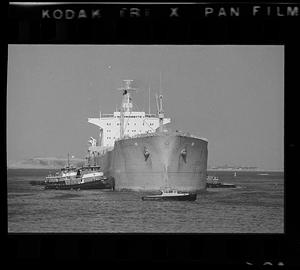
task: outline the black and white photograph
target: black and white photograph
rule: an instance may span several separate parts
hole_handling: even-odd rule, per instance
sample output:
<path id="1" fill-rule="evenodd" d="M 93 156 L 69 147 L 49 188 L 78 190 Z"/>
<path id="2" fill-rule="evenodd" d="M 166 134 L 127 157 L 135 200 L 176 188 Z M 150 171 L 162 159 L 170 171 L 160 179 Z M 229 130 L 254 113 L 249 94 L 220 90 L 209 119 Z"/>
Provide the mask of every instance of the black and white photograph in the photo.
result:
<path id="1" fill-rule="evenodd" d="M 129 263 L 136 261 L 150 263 L 180 263 L 198 265 L 261 265 L 292 266 L 299 265 L 300 246 L 297 216 L 298 194 L 297 105 L 299 50 L 298 29 L 300 14 L 300 6 L 297 2 L 255 1 L 221 1 L 191 2 L 122 2 L 9 2 L 2 11 L 7 19 L 7 28 L 0 43 L 2 65 L 3 111 L 4 179 L 1 183 L 4 231 L 6 243 L 4 256 L 10 264 L 44 260 L 56 267 L 58 259 L 70 263 L 106 262 Z"/>
<path id="2" fill-rule="evenodd" d="M 66 45 L 17 45 L 8 46 L 7 114 L 8 212 L 8 232 L 165 233 L 284 233 L 284 67 L 284 46 L 275 45 Z"/>

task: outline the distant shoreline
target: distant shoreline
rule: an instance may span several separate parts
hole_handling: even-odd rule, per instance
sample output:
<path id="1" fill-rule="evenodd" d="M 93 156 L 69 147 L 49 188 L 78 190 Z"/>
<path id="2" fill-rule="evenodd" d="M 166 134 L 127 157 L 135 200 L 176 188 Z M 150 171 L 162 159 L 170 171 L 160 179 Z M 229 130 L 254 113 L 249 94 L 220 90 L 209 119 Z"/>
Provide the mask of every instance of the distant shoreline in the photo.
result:
<path id="1" fill-rule="evenodd" d="M 237 176 L 238 174 L 238 172 L 255 172 L 259 173 L 264 172 L 280 172 L 284 173 L 284 170 L 248 170 L 240 170 L 236 171 L 232 170 L 232 171 L 230 170 L 210 169 L 206 171 L 209 172 L 230 172 L 232 173 L 237 172 Z M 60 167 L 27 167 L 23 166 L 25 167 L 7 167 L 7 170 L 43 170 L 59 170 L 62 168 Z"/>
<path id="2" fill-rule="evenodd" d="M 37 157 L 33 158 L 30 158 L 17 161 L 11 161 L 7 162 L 7 169 L 49 169 L 53 170 L 56 169 L 60 169 L 67 165 L 68 161 L 66 158 L 46 157 Z M 284 170 L 271 170 L 248 166 L 240 166 L 236 168 L 232 167 L 223 167 L 221 166 L 217 168 L 208 168 L 207 171 L 222 172 L 232 172 L 232 173 L 236 172 L 237 174 L 240 172 L 272 172 L 270 171 L 279 172 L 284 172 Z M 80 158 L 72 158 L 69 163 L 76 167 L 80 167 L 84 165 L 86 161 Z"/>
<path id="3" fill-rule="evenodd" d="M 230 172 L 235 173 L 235 171 L 238 175 L 239 172 L 284 172 L 284 170 L 277 170 L 263 169 L 259 169 L 251 170 L 247 169 L 241 170 L 242 169 L 237 170 L 229 169 L 231 170 L 227 169 L 207 169 L 207 171 L 211 171 L 218 172 L 216 171 L 225 172 Z"/>
<path id="4" fill-rule="evenodd" d="M 58 167 L 7 167 L 7 170 L 59 170 L 62 168 Z"/>

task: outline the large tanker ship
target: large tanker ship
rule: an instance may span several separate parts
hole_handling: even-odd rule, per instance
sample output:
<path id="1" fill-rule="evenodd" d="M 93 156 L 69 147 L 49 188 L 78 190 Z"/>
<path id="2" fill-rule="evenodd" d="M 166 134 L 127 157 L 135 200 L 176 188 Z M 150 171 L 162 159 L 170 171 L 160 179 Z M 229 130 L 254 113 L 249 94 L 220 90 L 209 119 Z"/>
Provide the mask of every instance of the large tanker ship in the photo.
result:
<path id="1" fill-rule="evenodd" d="M 171 118 L 165 118 L 163 110 L 163 99 L 162 95 L 156 95 L 157 114 L 146 113 L 141 111 L 133 111 L 133 105 L 132 94 L 138 89 L 131 87 L 132 80 L 124 80 L 124 86 L 118 89 L 122 92 L 122 99 L 121 108 L 112 114 L 100 114 L 99 118 L 89 118 L 88 122 L 98 126 L 100 131 L 98 140 L 91 137 L 89 141 L 90 145 L 88 150 L 89 155 L 93 156 L 97 165 L 100 165 L 105 175 L 114 179 L 114 186 L 115 190 L 155 191 L 165 188 L 175 189 L 179 191 L 197 192 L 206 188 L 207 163 L 207 147 L 208 141 L 204 138 L 200 138 L 184 132 L 168 130 L 165 125 L 171 122 Z"/>

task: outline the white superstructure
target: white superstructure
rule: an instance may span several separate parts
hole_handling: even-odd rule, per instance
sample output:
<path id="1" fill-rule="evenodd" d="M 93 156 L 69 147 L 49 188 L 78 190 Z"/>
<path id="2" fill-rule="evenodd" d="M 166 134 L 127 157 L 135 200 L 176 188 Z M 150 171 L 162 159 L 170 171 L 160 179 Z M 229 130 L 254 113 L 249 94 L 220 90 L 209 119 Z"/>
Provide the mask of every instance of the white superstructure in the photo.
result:
<path id="1" fill-rule="evenodd" d="M 108 148 L 113 147 L 115 141 L 121 138 L 132 137 L 137 136 L 141 134 L 154 133 L 159 126 L 159 118 L 154 114 L 147 114 L 144 112 L 137 111 L 133 111 L 133 106 L 131 94 L 137 90 L 131 87 L 130 84 L 132 80 L 125 80 L 125 87 L 118 89 L 123 92 L 123 96 L 122 105 L 120 111 L 117 111 L 112 114 L 100 114 L 100 118 L 88 118 L 88 122 L 93 124 L 99 126 L 100 130 L 99 139 L 97 144 L 97 148 Z M 163 125 L 171 122 L 171 118 L 163 118 Z M 93 142 L 92 147 L 96 147 L 94 141 Z"/>

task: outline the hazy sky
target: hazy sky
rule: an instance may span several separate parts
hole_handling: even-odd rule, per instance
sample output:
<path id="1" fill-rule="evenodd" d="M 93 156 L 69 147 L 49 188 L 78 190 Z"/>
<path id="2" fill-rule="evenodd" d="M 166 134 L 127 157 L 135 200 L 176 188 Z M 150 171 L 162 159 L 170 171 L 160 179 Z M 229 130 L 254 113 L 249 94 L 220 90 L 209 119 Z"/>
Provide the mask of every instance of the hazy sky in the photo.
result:
<path id="1" fill-rule="evenodd" d="M 148 111 L 148 87 L 151 83 L 152 102 L 151 110 L 155 113 L 154 93 L 158 91 L 160 72 L 162 73 L 162 92 L 164 96 L 164 105 L 165 115 L 172 118 L 172 127 L 208 139 L 208 155 L 209 165 L 240 165 L 255 166 L 265 169 L 283 169 L 284 149 L 284 46 L 190 46 L 173 45 L 171 46 L 107 45 L 9 45 L 8 52 L 7 111 L 7 161 L 36 157 L 66 157 L 68 152 L 81 159 L 87 154 L 88 140 L 90 136 L 97 138 L 99 128 L 87 122 L 87 117 L 98 117 L 100 109 L 103 113 L 112 113 L 121 101 L 121 93 L 115 89 L 121 86 L 122 79 L 134 79 L 135 85 L 142 90 L 134 96 L 134 101 L 140 110 Z"/>

